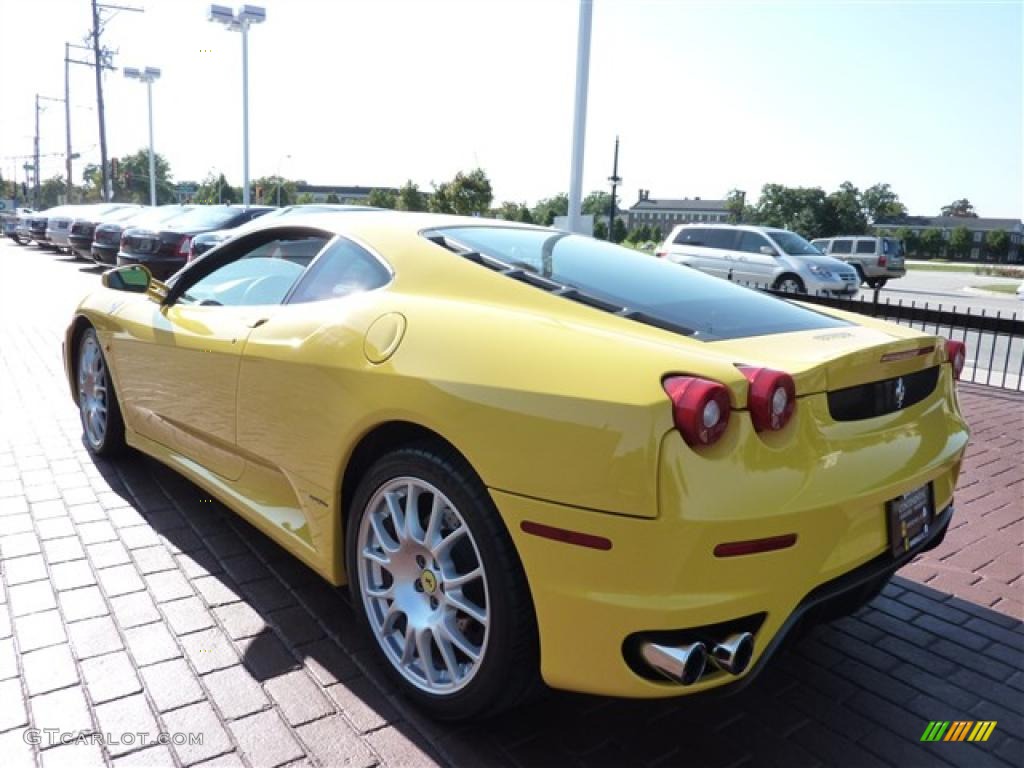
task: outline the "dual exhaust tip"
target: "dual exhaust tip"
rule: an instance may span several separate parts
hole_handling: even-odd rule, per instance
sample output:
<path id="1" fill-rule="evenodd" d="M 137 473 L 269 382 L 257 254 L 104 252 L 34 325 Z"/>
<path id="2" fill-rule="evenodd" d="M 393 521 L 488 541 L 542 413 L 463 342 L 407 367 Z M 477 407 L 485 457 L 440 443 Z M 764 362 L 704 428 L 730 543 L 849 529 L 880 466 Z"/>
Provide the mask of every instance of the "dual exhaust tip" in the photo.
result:
<path id="1" fill-rule="evenodd" d="M 704 642 L 697 642 L 677 647 L 645 642 L 641 645 L 640 652 L 644 661 L 649 667 L 670 680 L 684 686 L 691 685 L 700 679 L 709 660 L 715 667 L 732 675 L 738 675 L 745 671 L 751 660 L 754 648 L 753 637 L 748 631 L 731 635 L 724 640 L 712 646 L 710 652 Z"/>

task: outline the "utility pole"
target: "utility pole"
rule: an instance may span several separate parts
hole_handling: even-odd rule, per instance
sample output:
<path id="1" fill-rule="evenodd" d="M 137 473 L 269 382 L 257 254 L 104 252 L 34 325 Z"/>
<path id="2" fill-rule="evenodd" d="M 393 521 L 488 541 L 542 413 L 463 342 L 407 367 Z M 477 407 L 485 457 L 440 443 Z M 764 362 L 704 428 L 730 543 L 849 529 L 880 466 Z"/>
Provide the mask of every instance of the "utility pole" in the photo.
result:
<path id="1" fill-rule="evenodd" d="M 33 208 L 38 210 L 40 199 L 40 181 L 39 174 L 40 152 L 39 116 L 40 110 L 39 102 L 40 98 L 38 92 L 35 96 L 35 123 L 34 146 L 34 176 L 33 199 Z"/>
<path id="2" fill-rule="evenodd" d="M 617 187 L 622 180 L 618 173 L 619 138 L 616 135 L 615 144 L 613 166 L 613 175 L 608 179 L 611 183 L 611 194 L 609 210 L 608 233 L 608 241 L 611 242 L 614 222 L 616 217 L 616 205 L 617 207 L 616 194 Z"/>
<path id="3" fill-rule="evenodd" d="M 103 52 L 100 46 L 100 9 L 124 10 L 138 12 L 144 9 L 124 6 L 100 4 L 95 0 L 91 0 L 93 27 L 91 32 L 95 71 L 101 157 L 102 195 L 104 201 L 109 202 L 112 198 L 112 187 L 109 172 L 105 125 L 105 117 L 102 84 L 102 71 L 104 67 Z"/>
<path id="4" fill-rule="evenodd" d="M 101 170 L 102 186 L 101 197 L 103 201 L 110 202 L 112 195 L 109 183 L 108 164 L 102 84 L 102 59 L 100 45 L 99 8 L 96 0 L 91 0 L 93 24 L 92 35 L 97 96 L 97 101 L 101 158 Z"/>
<path id="5" fill-rule="evenodd" d="M 67 187 L 67 203 L 73 203 L 72 147 L 71 138 L 71 123 L 69 87 L 70 57 L 70 44 L 65 42 L 65 89 L 64 93 L 66 126 L 66 165 Z"/>

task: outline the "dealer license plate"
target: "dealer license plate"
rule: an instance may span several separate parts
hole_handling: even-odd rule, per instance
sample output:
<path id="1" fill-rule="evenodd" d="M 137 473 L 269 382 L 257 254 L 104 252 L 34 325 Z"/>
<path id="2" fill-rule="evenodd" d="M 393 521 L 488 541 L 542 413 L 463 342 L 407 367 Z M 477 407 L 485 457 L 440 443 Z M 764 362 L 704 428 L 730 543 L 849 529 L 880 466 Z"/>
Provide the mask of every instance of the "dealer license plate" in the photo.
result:
<path id="1" fill-rule="evenodd" d="M 889 537 L 892 554 L 899 557 L 915 547 L 927 536 L 935 517 L 932 487 L 930 483 L 891 500 L 886 503 L 889 527 Z"/>

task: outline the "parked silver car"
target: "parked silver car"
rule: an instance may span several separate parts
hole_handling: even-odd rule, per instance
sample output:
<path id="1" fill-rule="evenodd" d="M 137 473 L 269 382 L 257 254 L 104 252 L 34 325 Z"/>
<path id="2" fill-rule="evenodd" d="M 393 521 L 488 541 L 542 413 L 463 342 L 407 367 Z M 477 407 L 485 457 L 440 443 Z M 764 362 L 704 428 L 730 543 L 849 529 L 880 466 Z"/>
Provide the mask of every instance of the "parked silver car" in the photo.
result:
<path id="1" fill-rule="evenodd" d="M 889 237 L 855 236 L 841 236 L 833 238 L 814 239 L 810 242 L 825 254 L 849 263 L 857 271 L 861 282 L 872 288 L 881 288 L 891 279 L 902 277 L 906 274 L 903 243 L 898 239 Z"/>
<path id="2" fill-rule="evenodd" d="M 657 256 L 720 277 L 754 286 L 763 286 L 792 292 L 841 297 L 852 296 L 858 292 L 860 280 L 853 268 L 841 261 L 824 255 L 800 235 L 787 230 L 747 225 L 696 225 L 677 225 L 656 252 Z"/>
<path id="3" fill-rule="evenodd" d="M 47 217 L 46 232 L 46 238 L 50 244 L 59 250 L 64 249 L 71 253 L 71 245 L 69 240 L 71 224 L 76 218 L 87 215 L 103 215 L 114 211 L 125 206 L 125 203 L 102 203 L 87 205 L 70 205 L 61 207 L 57 212 Z"/>

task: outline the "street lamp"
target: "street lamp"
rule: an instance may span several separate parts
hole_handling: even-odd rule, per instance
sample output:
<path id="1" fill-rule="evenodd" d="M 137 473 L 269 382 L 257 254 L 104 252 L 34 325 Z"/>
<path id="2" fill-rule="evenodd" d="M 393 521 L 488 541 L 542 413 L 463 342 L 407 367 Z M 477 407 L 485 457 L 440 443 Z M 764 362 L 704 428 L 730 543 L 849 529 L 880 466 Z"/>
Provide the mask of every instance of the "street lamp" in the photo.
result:
<path id="1" fill-rule="evenodd" d="M 243 84 L 243 204 L 247 209 L 250 204 L 248 130 L 248 31 L 251 25 L 264 22 L 266 18 L 266 11 L 263 7 L 251 5 L 242 5 L 236 13 L 231 8 L 220 5 L 210 5 L 208 15 L 210 21 L 224 24 L 229 30 L 242 32 Z"/>
<path id="2" fill-rule="evenodd" d="M 149 170 L 150 192 L 150 206 L 157 206 L 156 189 L 155 160 L 153 134 L 152 83 L 161 77 L 161 69 L 152 67 L 147 67 L 141 71 L 136 68 L 127 67 L 122 70 L 126 78 L 138 80 L 146 84 L 147 88 L 149 127 Z"/>

